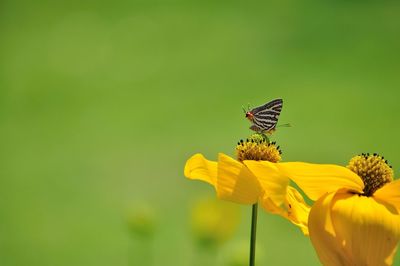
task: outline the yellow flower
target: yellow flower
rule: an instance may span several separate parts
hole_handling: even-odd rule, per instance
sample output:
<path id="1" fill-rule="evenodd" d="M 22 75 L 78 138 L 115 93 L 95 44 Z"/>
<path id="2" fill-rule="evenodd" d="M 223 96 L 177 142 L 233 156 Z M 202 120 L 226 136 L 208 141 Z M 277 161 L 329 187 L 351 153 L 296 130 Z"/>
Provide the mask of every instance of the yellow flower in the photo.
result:
<path id="1" fill-rule="evenodd" d="M 278 174 L 263 175 L 265 166 L 261 162 L 270 162 L 273 164 L 277 162 L 281 159 L 279 147 L 272 143 L 261 134 L 255 134 L 245 141 L 240 141 L 236 148 L 238 161 L 222 153 L 218 154 L 218 162 L 207 160 L 202 154 L 197 154 L 191 157 L 186 163 L 184 173 L 187 178 L 200 180 L 208 183 L 215 188 L 218 198 L 241 204 L 253 204 L 260 202 L 263 208 L 270 212 L 281 215 L 300 227 L 306 235 L 307 233 L 307 220 L 309 209 L 302 197 L 296 190 L 289 186 L 289 179 Z"/>
<path id="2" fill-rule="evenodd" d="M 274 174 L 289 177 L 301 188 L 310 199 L 316 201 L 311 209 L 308 222 L 310 237 L 321 262 L 325 265 L 391 265 L 400 237 L 400 180 L 393 181 L 393 172 L 391 168 L 383 158 L 376 154 L 363 154 L 353 158 L 347 167 L 333 165 L 313 164 L 298 162 L 272 164 L 268 162 L 263 162 L 266 170 L 264 174 L 269 175 Z"/>
<path id="3" fill-rule="evenodd" d="M 130 210 L 127 216 L 127 220 L 128 226 L 131 232 L 135 236 L 145 238 L 149 238 L 153 236 L 155 232 L 156 226 L 156 219 L 154 211 L 150 206 L 143 205 L 138 208 Z"/>
<path id="4" fill-rule="evenodd" d="M 240 213 L 238 206 L 228 202 L 218 201 L 214 199 L 202 199 L 195 203 L 192 209 L 191 226 L 195 239 L 199 245 L 206 247 L 214 247 L 225 242 L 227 240 L 233 235 L 238 226 Z"/>

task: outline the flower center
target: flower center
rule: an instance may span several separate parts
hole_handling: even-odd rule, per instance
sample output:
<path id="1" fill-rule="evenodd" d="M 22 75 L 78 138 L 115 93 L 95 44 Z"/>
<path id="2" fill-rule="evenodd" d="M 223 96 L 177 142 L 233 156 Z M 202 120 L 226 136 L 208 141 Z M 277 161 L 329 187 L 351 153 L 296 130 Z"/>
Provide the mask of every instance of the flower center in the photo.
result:
<path id="1" fill-rule="evenodd" d="M 364 183 L 364 196 L 372 196 L 375 191 L 387 183 L 393 181 L 393 172 L 392 168 L 384 158 L 375 153 L 372 155 L 363 153 L 363 154 L 353 157 L 350 161 L 347 167 L 349 169 L 355 173 L 360 176 Z"/>
<path id="2" fill-rule="evenodd" d="M 240 140 L 237 145 L 236 148 L 237 159 L 240 161 L 249 160 L 257 160 L 257 161 L 261 160 L 273 162 L 275 163 L 281 161 L 281 151 L 275 142 L 270 142 L 268 138 L 263 134 L 257 133 L 254 134 L 244 141 Z"/>

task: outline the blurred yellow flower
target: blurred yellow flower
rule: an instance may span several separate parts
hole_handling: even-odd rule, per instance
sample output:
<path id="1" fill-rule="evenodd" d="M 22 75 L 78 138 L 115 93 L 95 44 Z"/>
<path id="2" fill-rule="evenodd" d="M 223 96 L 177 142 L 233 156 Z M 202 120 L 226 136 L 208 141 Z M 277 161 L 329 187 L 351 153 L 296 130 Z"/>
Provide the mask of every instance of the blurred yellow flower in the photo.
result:
<path id="1" fill-rule="evenodd" d="M 391 168 L 383 158 L 376 154 L 363 154 L 353 158 L 347 167 L 333 165 L 313 164 L 298 162 L 272 164 L 268 162 L 262 162 L 265 166 L 265 175 L 279 174 L 286 177 L 290 177 L 305 193 L 311 199 L 316 201 L 310 212 L 308 225 L 311 240 L 318 254 L 320 261 L 325 265 L 391 265 L 400 237 L 400 180 L 393 181 L 393 172 Z"/>
<path id="2" fill-rule="evenodd" d="M 213 247 L 222 243 L 229 239 L 234 233 L 238 226 L 240 215 L 240 211 L 236 205 L 226 202 L 218 201 L 214 199 L 203 199 L 196 202 L 192 208 L 191 221 L 192 232 L 198 244 L 205 246 L 209 246 Z"/>
<path id="3" fill-rule="evenodd" d="M 218 198 L 241 204 L 253 204 L 260 202 L 263 208 L 268 211 L 282 216 L 288 219 L 301 228 L 306 235 L 308 233 L 307 224 L 309 209 L 308 205 L 304 201 L 301 195 L 293 188 L 289 186 L 289 179 L 276 173 L 265 175 L 263 162 L 277 163 L 281 159 L 279 147 L 274 142 L 270 143 L 262 134 L 255 134 L 245 141 L 240 141 L 236 148 L 238 161 L 224 154 L 219 153 L 217 162 L 207 160 L 203 155 L 197 154 L 191 157 L 186 163 L 184 173 L 187 178 L 200 180 L 209 183 L 215 188 Z"/>
<path id="4" fill-rule="evenodd" d="M 223 257 L 222 261 L 223 261 L 222 265 L 229 266 L 248 266 L 249 264 L 248 251 L 248 245 L 247 241 L 243 239 L 244 240 L 237 240 L 229 245 L 224 251 Z M 255 265 L 265 265 L 264 261 L 264 257 L 265 257 L 263 252 L 266 248 L 258 244 L 257 242 L 257 249 L 258 251 L 255 263 L 257 264 Z"/>
<path id="5" fill-rule="evenodd" d="M 156 220 L 154 210 L 148 206 L 144 205 L 140 207 L 130 211 L 127 216 L 127 222 L 131 233 L 136 236 L 141 237 L 152 237 L 154 233 L 156 225 Z"/>

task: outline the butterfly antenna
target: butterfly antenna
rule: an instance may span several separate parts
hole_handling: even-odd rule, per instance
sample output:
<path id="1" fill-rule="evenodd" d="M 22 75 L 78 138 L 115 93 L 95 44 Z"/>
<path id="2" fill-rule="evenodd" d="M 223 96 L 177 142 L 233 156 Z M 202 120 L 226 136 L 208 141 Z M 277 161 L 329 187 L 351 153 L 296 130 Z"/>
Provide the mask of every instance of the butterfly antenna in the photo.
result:
<path id="1" fill-rule="evenodd" d="M 243 112 L 246 113 L 247 112 L 245 108 L 243 107 L 245 106 L 242 106 Z"/>

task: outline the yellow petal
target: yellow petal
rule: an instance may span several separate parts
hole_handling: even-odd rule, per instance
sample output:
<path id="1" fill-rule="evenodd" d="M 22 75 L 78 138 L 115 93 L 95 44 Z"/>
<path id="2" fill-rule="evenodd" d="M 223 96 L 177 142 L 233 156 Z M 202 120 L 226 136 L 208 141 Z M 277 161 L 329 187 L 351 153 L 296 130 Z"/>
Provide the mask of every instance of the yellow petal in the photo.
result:
<path id="1" fill-rule="evenodd" d="M 287 188 L 289 183 L 289 179 L 281 175 L 277 168 L 275 164 L 267 161 L 243 161 L 248 168 L 257 178 L 262 188 L 265 192 L 265 196 L 271 199 L 275 205 L 279 206 L 284 202 L 286 198 Z"/>
<path id="2" fill-rule="evenodd" d="M 191 179 L 195 179 L 203 181 L 215 186 L 217 177 L 217 163 L 212 161 L 207 160 L 203 155 L 199 154 L 195 154 L 187 161 L 184 170 L 184 174 L 187 178 Z"/>
<path id="3" fill-rule="evenodd" d="M 308 227 L 308 220 L 309 216 L 310 208 L 305 202 L 301 194 L 294 188 L 289 186 L 288 188 L 286 206 L 287 206 L 288 214 L 288 218 L 291 222 L 300 227 L 300 228 L 306 236 L 307 235 L 309 234 Z"/>
<path id="4" fill-rule="evenodd" d="M 391 265 L 400 237 L 400 216 L 397 210 L 390 205 L 382 201 L 377 201 L 371 197 L 367 197 L 351 194 L 338 194 L 335 198 L 331 213 L 334 228 L 342 243 L 344 252 L 348 254 L 350 260 L 352 265 Z"/>
<path id="5" fill-rule="evenodd" d="M 343 188 L 355 192 L 362 193 L 364 185 L 360 177 L 345 167 L 335 165 L 321 164 L 314 164 L 298 162 L 289 162 L 287 163 L 278 163 L 276 164 L 282 175 L 286 176 L 293 180 L 306 194 L 311 199 L 315 201 L 327 192 L 333 192 Z"/>
<path id="6" fill-rule="evenodd" d="M 400 179 L 399 179 L 388 183 L 381 188 L 376 191 L 373 196 L 375 198 L 380 199 L 395 206 L 400 213 Z"/>
<path id="7" fill-rule="evenodd" d="M 243 163 L 241 163 L 224 154 L 220 153 L 218 160 L 218 175 L 216 187 L 218 196 L 219 198 L 243 204 L 252 204 L 256 203 L 263 192 L 259 183 L 256 178 Z"/>
<path id="8" fill-rule="evenodd" d="M 347 255 L 343 253 L 343 250 L 338 237 L 333 226 L 331 212 L 332 201 L 336 193 L 330 193 L 325 195 L 315 202 L 310 211 L 308 223 L 310 238 L 319 258 L 323 265 L 328 266 L 352 265 L 348 259 Z"/>
<path id="9" fill-rule="evenodd" d="M 267 211 L 271 213 L 277 214 L 287 219 L 297 226 L 302 230 L 305 235 L 308 235 L 308 218 L 310 207 L 305 203 L 303 198 L 297 190 L 292 187 L 288 186 L 285 201 L 282 205 L 276 205 L 271 199 L 264 194 L 261 203 L 262 207 Z"/>

